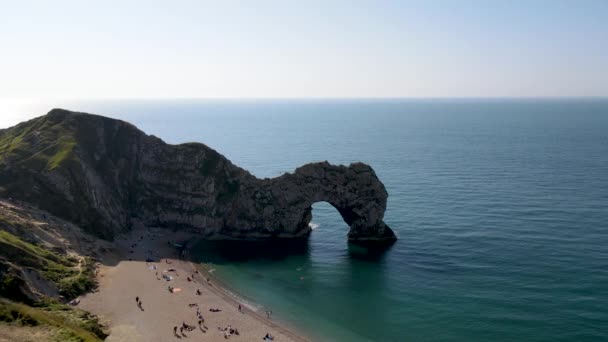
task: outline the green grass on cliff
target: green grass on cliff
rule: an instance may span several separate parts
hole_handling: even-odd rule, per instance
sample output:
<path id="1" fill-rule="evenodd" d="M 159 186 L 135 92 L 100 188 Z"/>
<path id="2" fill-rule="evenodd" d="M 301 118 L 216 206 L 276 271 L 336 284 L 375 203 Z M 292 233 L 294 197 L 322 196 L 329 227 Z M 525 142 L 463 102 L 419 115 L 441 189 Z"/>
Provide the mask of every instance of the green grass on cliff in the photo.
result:
<path id="1" fill-rule="evenodd" d="M 104 144 L 108 155 L 125 161 L 131 150 L 123 148 L 132 134 L 133 127 L 126 125 L 116 133 L 115 130 L 99 128 L 116 125 L 114 120 L 57 110 L 53 110 L 47 115 L 22 123 L 10 128 L 0 131 L 0 196 L 10 197 L 35 204 L 40 208 L 62 218 L 80 225 L 84 230 L 98 237 L 111 240 L 114 232 L 110 224 L 93 205 L 90 199 L 90 190 L 85 167 L 90 162 L 99 176 L 114 180 L 115 175 L 120 174 L 113 159 L 102 153 L 101 159 L 97 160 L 100 144 Z M 105 140 L 100 140 L 100 132 L 105 132 Z"/>
<path id="2" fill-rule="evenodd" d="M 76 258 L 54 252 L 43 247 L 26 241 L 4 230 L 0 230 L 0 323 L 18 329 L 20 334 L 27 334 L 27 327 L 42 327 L 47 331 L 54 341 L 102 341 L 107 335 L 95 317 L 84 311 L 75 309 L 59 303 L 53 299 L 45 297 L 42 301 L 34 302 L 22 288 L 27 287 L 21 269 L 28 268 L 37 270 L 40 275 L 57 286 L 60 292 L 66 299 L 70 299 L 90 290 L 95 287 L 94 268 L 94 261 L 90 258 L 85 258 L 80 261 Z M 4 224 L 14 224 L 6 221 L 5 217 L 0 217 L 0 222 Z M 4 336 L 14 330 L 4 330 Z"/>
<path id="3" fill-rule="evenodd" d="M 45 117 L 40 117 L 18 125 L 3 132 L 0 136 L 0 162 L 7 162 L 15 160 L 27 167 L 40 170 L 52 170 L 75 157 L 73 152 L 76 142 L 73 136 L 68 129 L 62 125 L 46 119 Z"/>
<path id="4" fill-rule="evenodd" d="M 95 288 L 97 285 L 94 274 L 94 262 L 90 257 L 86 257 L 80 265 L 80 269 L 75 274 L 59 280 L 57 283 L 61 293 L 67 298 L 74 298 Z"/>
<path id="5" fill-rule="evenodd" d="M 45 262 L 47 263 L 56 264 L 67 267 L 75 266 L 75 260 L 64 256 L 58 255 L 60 254 L 48 250 L 40 246 L 30 243 L 24 241 L 20 238 L 4 230 L 0 230 L 0 244 L 4 247 L 0 253 L 5 254 L 11 254 L 11 255 L 35 266 L 40 265 Z"/>
<path id="6" fill-rule="evenodd" d="M 53 302 L 43 302 L 34 307 L 14 302 L 0 298 L 0 323 L 24 327 L 32 327 L 43 326 L 52 331 L 55 341 L 75 341 L 84 342 L 103 341 L 107 336 L 97 319 L 86 312 L 79 310 L 73 309 L 67 306 Z"/>
<path id="7" fill-rule="evenodd" d="M 19 267 L 27 267 L 35 269 L 46 279 L 54 283 L 57 287 L 62 295 L 67 299 L 74 298 L 81 294 L 91 290 L 96 286 L 94 275 L 94 261 L 90 258 L 85 258 L 79 263 L 77 259 L 50 251 L 40 246 L 29 243 L 6 231 L 0 230 L 0 257 Z M 10 289 L 11 279 L 10 274 L 0 274 L 0 283 L 6 283 L 5 289 Z"/>
<path id="8" fill-rule="evenodd" d="M 65 162 L 73 157 L 73 150 L 76 144 L 73 140 L 69 139 L 65 139 L 54 146 L 54 150 L 52 154 L 48 156 L 48 160 L 46 165 L 47 169 L 52 170 L 56 169 L 60 166 Z"/>

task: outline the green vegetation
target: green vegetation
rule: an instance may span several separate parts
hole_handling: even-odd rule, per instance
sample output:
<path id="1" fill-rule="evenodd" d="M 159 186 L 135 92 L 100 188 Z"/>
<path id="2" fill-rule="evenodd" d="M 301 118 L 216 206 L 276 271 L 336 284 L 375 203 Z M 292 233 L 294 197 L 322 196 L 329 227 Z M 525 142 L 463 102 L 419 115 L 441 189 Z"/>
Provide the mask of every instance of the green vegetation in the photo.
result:
<path id="1" fill-rule="evenodd" d="M 44 169 L 51 170 L 55 169 L 74 157 L 73 150 L 76 144 L 74 137 L 70 133 L 64 126 L 45 117 L 41 117 L 28 121 L 6 131 L 0 137 L 0 162 L 13 159 L 16 160 L 30 168 L 39 170 Z M 42 149 L 31 148 L 35 146 Z"/>
<path id="2" fill-rule="evenodd" d="M 57 330 L 56 341 L 77 341 L 82 342 L 97 341 L 101 341 L 105 339 L 107 335 L 96 318 L 84 311 L 73 309 L 67 306 L 52 301 L 42 302 L 38 304 L 34 307 L 14 302 L 0 298 L 0 322 L 20 326 L 45 326 Z"/>
<path id="3" fill-rule="evenodd" d="M 68 300 L 90 290 L 96 286 L 94 275 L 94 261 L 88 257 L 80 259 L 72 256 L 60 254 L 49 250 L 39 245 L 25 241 L 21 238 L 6 231 L 0 229 L 0 324 L 8 324 L 18 327 L 43 327 L 55 341 L 78 341 L 82 342 L 95 341 L 102 341 L 107 335 L 96 318 L 85 311 L 74 309 L 51 298 L 45 297 L 38 302 L 32 295 L 23 276 L 22 268 L 30 268 L 36 270 L 45 279 L 55 284 L 61 294 Z M 9 221 L 7 217 L 1 215 L 0 222 L 12 226 L 16 226 L 18 222 L 13 220 Z"/>
<path id="4" fill-rule="evenodd" d="M 23 142 L 24 138 L 37 126 L 39 119 L 33 119 L 33 120 L 20 124 L 11 129 L 4 131 L 2 135 L 0 135 L 0 157 L 17 151 L 26 149 L 30 145 Z"/>
<path id="5" fill-rule="evenodd" d="M 39 266 L 41 262 L 49 262 L 53 264 L 59 264 L 63 266 L 74 266 L 73 261 L 69 260 L 65 257 L 39 246 L 24 241 L 20 238 L 6 231 L 0 231 L 0 246 L 4 247 L 0 253 L 5 254 L 11 254 L 14 250 L 14 255 L 10 255 L 22 260 L 26 263 L 35 266 Z"/>
<path id="6" fill-rule="evenodd" d="M 47 163 L 47 167 L 49 170 L 53 170 L 60 166 L 60 165 L 71 157 L 73 149 L 76 144 L 73 140 L 66 139 L 55 146 L 56 150 L 54 154 L 50 156 Z"/>
<path id="7" fill-rule="evenodd" d="M 54 283 L 58 288 L 61 294 L 67 299 L 71 299 L 94 288 L 96 285 L 94 275 L 94 261 L 90 258 L 85 258 L 79 262 L 75 258 L 58 254 L 36 245 L 24 241 L 18 237 L 6 231 L 0 231 L 0 256 L 14 264 L 21 267 L 29 267 L 38 270 L 44 278 Z M 11 291 L 15 289 L 15 281 L 10 273 L 0 274 L 0 283 L 5 285 L 0 290 Z"/>
<path id="8" fill-rule="evenodd" d="M 43 339 L 51 338 L 57 341 L 101 341 L 107 336 L 96 318 L 88 313 L 62 304 L 43 294 L 60 295 L 66 300 L 70 300 L 96 287 L 94 259 L 69 254 L 61 248 L 51 249 L 34 235 L 30 215 L 20 216 L 7 210 L 0 214 L 0 324 L 9 330 L 3 330 L 4 334 L 16 331 L 20 334 L 48 332 Z M 76 152 L 88 147 L 95 148 L 97 126 L 93 124 L 86 127 L 78 127 L 79 121 L 68 119 L 63 111 L 55 110 L 48 115 L 28 121 L 6 130 L 0 130 L 0 167 L 3 171 L 0 180 L 0 196 L 11 197 L 27 202 L 33 200 L 39 207 L 71 220 L 84 217 L 88 220 L 80 223 L 96 232 L 98 217 L 88 213 L 89 208 L 82 199 L 87 189 L 78 188 L 72 200 L 68 201 L 58 189 L 56 182 L 42 176 L 53 172 L 69 182 L 71 186 L 84 186 L 82 170 L 73 168 L 79 157 Z M 75 215 L 68 209 L 75 205 L 83 211 Z M 92 144 L 81 144 L 81 140 Z"/>
<path id="9" fill-rule="evenodd" d="M 94 261 L 89 257 L 85 257 L 80 266 L 79 272 L 71 276 L 58 280 L 58 286 L 61 294 L 66 298 L 74 298 L 93 289 L 97 286 L 94 273 Z"/>
<path id="10" fill-rule="evenodd" d="M 36 204 L 40 208 L 80 225 L 91 234 L 106 239 L 112 239 L 114 232 L 109 228 L 109 224 L 91 205 L 86 175 L 81 165 L 86 162 L 79 159 L 83 156 L 102 175 L 113 175 L 117 168 L 112 159 L 104 156 L 100 159 L 87 159 L 87 156 L 94 156 L 99 145 L 99 125 L 114 125 L 113 121 L 91 116 L 89 120 L 81 120 L 82 115 L 53 109 L 48 115 L 30 120 L 0 132 L 0 168 L 3 172 L 0 176 L 0 196 L 11 197 Z M 107 144 L 112 156 L 127 156 L 125 152 L 115 146 L 115 137 L 106 132 Z M 132 135 L 128 132 L 134 128 L 125 126 L 117 135 L 123 140 Z M 65 188 L 69 188 L 70 196 L 66 196 Z M 55 177 L 50 177 L 51 172 Z"/>

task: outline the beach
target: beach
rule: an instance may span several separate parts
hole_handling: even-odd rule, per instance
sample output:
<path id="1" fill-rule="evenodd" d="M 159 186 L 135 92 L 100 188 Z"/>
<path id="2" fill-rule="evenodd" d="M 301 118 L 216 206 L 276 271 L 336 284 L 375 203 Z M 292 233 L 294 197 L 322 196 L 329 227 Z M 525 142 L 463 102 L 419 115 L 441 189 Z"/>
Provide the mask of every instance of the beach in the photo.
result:
<path id="1" fill-rule="evenodd" d="M 312 203 L 312 221 L 316 227 L 304 244 L 212 242 L 190 243 L 187 258 L 212 271 L 211 281 L 231 291 L 225 304 L 216 287 L 202 287 L 204 299 L 193 295 L 193 286 L 171 296 L 166 286 L 190 287 L 181 272 L 172 282 L 157 281 L 154 272 L 147 270 L 146 250 L 138 245 L 130 255 L 130 243 L 113 232 L 127 228 L 116 224 L 110 231 L 72 223 L 48 213 L 29 202 L 9 201 L 23 212 L 15 217 L 7 205 L 4 215 L 28 242 L 45 241 L 81 256 L 91 256 L 100 261 L 100 293 L 88 294 L 79 306 L 99 314 L 114 332 L 109 340 L 131 340 L 129 332 L 143 340 L 185 341 L 173 337 L 172 329 L 183 321 L 196 324 L 195 311 L 186 305 L 198 300 L 210 331 L 187 333 L 187 341 L 223 338 L 217 328 L 232 324 L 241 334 L 230 339 L 261 341 L 266 329 L 280 339 L 274 326 L 253 321 L 255 332 L 241 321 L 234 299 L 240 296 L 256 310 L 259 304 L 275 312 L 271 320 L 311 340 L 356 342 L 437 340 L 446 341 L 503 341 L 608 340 L 608 295 L 607 250 L 608 195 L 608 101 L 587 99 L 540 99 L 446 100 L 322 101 L 215 101 L 175 100 L 160 102 L 154 100 L 89 102 L 69 107 L 95 113 L 110 113 L 171 144 L 201 141 L 259 178 L 272 178 L 294 170 L 304 163 L 323 160 L 346 165 L 359 160 L 373 166 L 389 193 L 385 221 L 401 238 L 386 251 L 347 243 L 348 224 L 331 202 Z M 158 248 L 157 257 L 177 259 L 176 249 L 166 242 L 196 239 L 180 233 L 188 227 L 170 223 L 179 233 L 158 229 L 159 236 L 143 243 Z M 196 213 L 209 209 L 202 205 L 187 206 L 184 200 L 183 207 Z M 139 294 L 146 312 L 139 312 L 134 298 Z M 205 224 L 200 224 L 198 237 L 211 232 Z M 88 234 L 107 235 L 112 241 L 98 239 Z M 145 215 L 136 208 L 130 208 L 136 218 Z M 223 312 L 208 313 L 210 307 L 222 307 Z M 123 238 L 135 241 L 141 237 L 136 234 Z M 161 272 L 170 267 L 155 262 Z M 76 205 L 64 200 L 65 208 Z"/>
<path id="2" fill-rule="evenodd" d="M 153 228 L 145 229 L 140 228 L 116 239 L 117 249 L 102 256 L 98 269 L 98 290 L 81 297 L 78 307 L 99 316 L 101 320 L 109 326 L 110 335 L 106 341 L 170 341 L 188 339 L 210 341 L 238 340 L 243 341 L 261 341 L 268 333 L 276 341 L 308 341 L 304 337 L 274 322 L 272 315 L 268 318 L 265 312 L 256 312 L 249 306 L 241 303 L 225 289 L 206 270 L 194 263 L 178 258 L 177 244 L 195 239 L 191 234 Z M 198 310 L 205 322 L 199 326 Z M 184 323 L 193 330 L 181 329 Z M 211 313 L 210 309 L 222 310 Z"/>

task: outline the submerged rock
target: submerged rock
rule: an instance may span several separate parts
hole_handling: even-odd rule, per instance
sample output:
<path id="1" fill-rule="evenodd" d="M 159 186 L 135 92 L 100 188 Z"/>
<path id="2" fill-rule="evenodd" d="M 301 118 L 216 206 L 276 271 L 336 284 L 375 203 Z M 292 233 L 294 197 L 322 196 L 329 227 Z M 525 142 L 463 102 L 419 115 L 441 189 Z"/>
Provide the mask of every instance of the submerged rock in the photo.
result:
<path id="1" fill-rule="evenodd" d="M 100 116 L 55 109 L 45 115 L 0 132 L 0 196 L 17 198 L 37 205 L 43 209 L 78 224 L 96 235 L 110 239 L 118 232 L 129 229 L 134 223 L 193 230 L 208 238 L 261 239 L 306 237 L 310 232 L 311 204 L 324 200 L 334 206 L 350 228 L 348 238 L 352 241 L 395 241 L 395 234 L 383 221 L 388 194 L 372 168 L 364 163 L 354 163 L 348 166 L 337 166 L 324 162 L 307 164 L 281 176 L 269 179 L 258 179 L 206 145 L 198 143 L 171 145 L 156 137 L 147 135 L 129 123 Z"/>

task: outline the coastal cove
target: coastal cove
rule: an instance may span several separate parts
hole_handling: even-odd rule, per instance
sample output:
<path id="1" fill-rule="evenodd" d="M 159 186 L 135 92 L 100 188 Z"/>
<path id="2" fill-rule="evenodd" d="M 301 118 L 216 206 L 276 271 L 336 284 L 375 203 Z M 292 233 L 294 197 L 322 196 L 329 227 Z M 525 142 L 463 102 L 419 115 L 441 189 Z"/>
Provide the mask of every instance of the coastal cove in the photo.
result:
<path id="1" fill-rule="evenodd" d="M 608 320 L 600 293 L 608 289 L 608 275 L 602 266 L 608 259 L 606 244 L 608 173 L 608 103 L 599 101 L 407 101 L 292 103 L 259 103 L 245 109 L 244 105 L 209 104 L 203 107 L 217 121 L 213 125 L 221 135 L 206 129 L 198 133 L 184 131 L 185 137 L 204 136 L 236 163 L 261 176 L 273 177 L 304 161 L 326 159 L 340 164 L 363 159 L 374 167 L 390 193 L 385 219 L 401 239 L 383 254 L 346 243 L 344 236 L 349 229 L 335 209 L 325 202 L 313 205 L 313 224 L 317 225 L 306 246 L 233 246 L 229 243 L 211 243 L 199 250 L 201 261 L 213 263 L 216 275 L 237 292 L 274 311 L 277 315 L 321 340 L 349 341 L 484 340 L 507 341 L 517 339 L 548 341 L 561 338 L 593 341 L 606 335 L 602 328 Z M 239 137 L 251 142 L 246 146 L 237 143 Z"/>
<path id="2" fill-rule="evenodd" d="M 238 307 L 243 304 L 218 282 L 212 273 L 208 273 L 206 269 L 179 256 L 181 249 L 176 247 L 198 239 L 195 235 L 182 232 L 173 232 L 165 229 L 148 227 L 136 229 L 126 234 L 119 236 L 112 251 L 100 256 L 101 264 L 98 271 L 99 286 L 98 291 L 80 297 L 78 307 L 96 315 L 110 327 L 108 341 L 128 341 L 132 342 L 161 341 L 185 338 L 203 339 L 207 341 L 222 341 L 226 339 L 223 329 L 229 327 L 237 329 L 240 333 L 227 335 L 233 339 L 257 340 L 268 334 L 281 341 L 305 342 L 304 334 L 286 329 L 253 308 L 243 305 L 242 310 Z M 196 327 L 191 331 L 181 330 L 182 322 Z M 200 325 L 196 324 L 196 315 L 199 311 L 204 320 Z M 174 326 L 180 327 L 178 335 L 172 330 Z M 135 297 L 142 305 L 138 308 L 134 302 Z"/>
<path id="3" fill-rule="evenodd" d="M 0 9 L 0 34 L 3 46 L 0 67 L 0 342 L 608 342 L 608 22 L 608 0 L 570 1 L 206 1 L 38 1 L 6 1 Z"/>
<path id="4" fill-rule="evenodd" d="M 371 165 L 389 193 L 384 220 L 400 238 L 383 252 L 347 243 L 348 226 L 335 208 L 324 201 L 313 204 L 312 232 L 307 242 L 283 245 L 224 241 L 202 241 L 191 249 L 189 257 L 213 270 L 213 275 L 256 310 L 272 310 L 274 317 L 317 341 L 447 341 L 480 340 L 507 341 L 601 340 L 608 338 L 605 327 L 608 322 L 608 274 L 604 266 L 608 263 L 608 206 L 608 100 L 475 100 L 191 101 L 108 101 L 61 104 L 67 109 L 97 113 L 125 120 L 171 144 L 199 141 L 205 143 L 259 178 L 276 177 L 306 163 L 327 161 L 335 165 L 361 161 Z"/>

